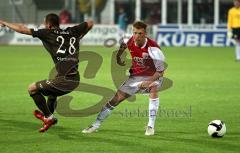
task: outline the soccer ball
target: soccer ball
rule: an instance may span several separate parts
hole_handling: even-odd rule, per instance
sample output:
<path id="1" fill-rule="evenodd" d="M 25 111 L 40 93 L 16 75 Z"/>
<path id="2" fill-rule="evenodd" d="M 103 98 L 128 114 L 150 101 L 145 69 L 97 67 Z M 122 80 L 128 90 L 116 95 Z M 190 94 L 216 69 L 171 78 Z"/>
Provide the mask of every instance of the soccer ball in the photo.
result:
<path id="1" fill-rule="evenodd" d="M 220 120 L 215 120 L 211 121 L 208 125 L 208 134 L 212 137 L 223 137 L 226 132 L 226 126 L 224 122 Z"/>

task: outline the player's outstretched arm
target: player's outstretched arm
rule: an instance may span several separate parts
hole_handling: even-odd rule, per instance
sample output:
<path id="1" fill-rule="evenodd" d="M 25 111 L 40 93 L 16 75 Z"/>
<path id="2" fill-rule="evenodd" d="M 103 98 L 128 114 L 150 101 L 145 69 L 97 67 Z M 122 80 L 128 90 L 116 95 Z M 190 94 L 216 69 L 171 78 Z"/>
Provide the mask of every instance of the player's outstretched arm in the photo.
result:
<path id="1" fill-rule="evenodd" d="M 84 37 L 92 28 L 94 24 L 92 20 L 87 20 L 86 23 L 87 23 L 87 27 L 82 33 L 80 37 L 80 39 Z M 80 25 L 82 25 L 81 23 Z M 81 31 L 81 30 L 80 29 L 80 31 Z"/>
<path id="2" fill-rule="evenodd" d="M 5 26 L 15 31 L 23 34 L 32 35 L 32 34 L 31 30 L 23 25 L 13 23 L 9 23 L 5 21 L 1 20 L 0 19 L 0 24 L 3 28 Z"/>

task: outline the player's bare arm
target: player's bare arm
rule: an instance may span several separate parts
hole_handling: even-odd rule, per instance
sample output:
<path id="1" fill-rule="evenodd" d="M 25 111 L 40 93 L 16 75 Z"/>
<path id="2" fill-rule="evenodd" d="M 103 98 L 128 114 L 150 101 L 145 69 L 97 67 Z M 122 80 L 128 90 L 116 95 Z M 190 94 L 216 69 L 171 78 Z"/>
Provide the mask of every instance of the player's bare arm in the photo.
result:
<path id="1" fill-rule="evenodd" d="M 164 71 L 158 72 L 160 71 L 156 71 L 149 79 L 150 80 L 144 81 L 139 85 L 139 88 L 149 88 L 153 86 L 154 85 L 153 82 L 157 80 L 161 77 L 163 76 Z"/>
<path id="2" fill-rule="evenodd" d="M 116 57 L 117 63 L 121 66 L 125 66 L 125 61 L 121 59 L 121 56 L 127 47 L 128 46 L 124 43 L 121 43 L 121 44 L 118 50 Z"/>
<path id="3" fill-rule="evenodd" d="M 23 25 L 19 24 L 11 23 L 9 23 L 5 21 L 0 20 L 0 25 L 4 27 L 5 26 L 17 32 L 28 35 L 32 35 L 32 34 L 31 30 Z"/>
<path id="4" fill-rule="evenodd" d="M 92 20 L 87 20 L 89 21 L 86 21 L 88 25 L 88 29 L 90 30 L 93 26 L 93 24 L 94 24 Z"/>
<path id="5" fill-rule="evenodd" d="M 5 21 L 0 20 L 0 25 L 1 27 L 5 27 L 4 22 Z"/>

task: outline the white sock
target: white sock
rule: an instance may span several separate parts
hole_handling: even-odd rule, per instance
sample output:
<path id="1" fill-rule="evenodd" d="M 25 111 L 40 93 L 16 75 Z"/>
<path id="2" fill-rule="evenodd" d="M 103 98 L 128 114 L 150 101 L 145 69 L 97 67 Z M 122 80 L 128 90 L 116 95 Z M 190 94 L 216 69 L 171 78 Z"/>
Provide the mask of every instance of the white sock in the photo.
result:
<path id="1" fill-rule="evenodd" d="M 156 118 L 159 105 L 159 98 L 151 99 L 150 97 L 149 102 L 149 119 L 148 126 L 152 127 L 153 129 L 154 127 L 154 126 Z"/>
<path id="2" fill-rule="evenodd" d="M 52 113 L 49 117 L 44 117 L 44 119 L 54 119 L 52 118 L 54 117 Z"/>
<path id="3" fill-rule="evenodd" d="M 236 59 L 239 60 L 240 60 L 240 42 L 237 42 L 236 45 Z"/>
<path id="4" fill-rule="evenodd" d="M 108 106 L 112 107 L 110 108 L 109 108 L 105 106 L 103 108 L 100 113 L 99 113 L 95 122 L 96 123 L 91 124 L 94 125 L 92 126 L 99 127 L 104 120 L 111 114 L 111 111 L 115 108 L 108 103 Z"/>

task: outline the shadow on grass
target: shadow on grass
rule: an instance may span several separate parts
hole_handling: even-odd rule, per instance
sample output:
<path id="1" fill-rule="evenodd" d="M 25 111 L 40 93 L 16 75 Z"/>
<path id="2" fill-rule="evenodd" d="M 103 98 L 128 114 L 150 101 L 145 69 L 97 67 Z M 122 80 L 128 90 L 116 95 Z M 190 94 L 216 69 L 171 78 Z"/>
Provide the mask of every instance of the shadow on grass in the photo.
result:
<path id="1" fill-rule="evenodd" d="M 89 135 L 86 135 L 82 134 L 80 129 L 79 128 L 77 132 L 75 129 L 67 128 L 57 125 L 56 125 L 52 127 L 46 132 L 42 134 L 40 132 L 39 135 L 40 136 L 44 134 L 45 135 L 54 135 L 59 137 L 59 139 L 66 140 L 72 140 L 82 142 L 105 142 L 113 144 L 116 143 L 116 144 L 119 143 L 122 145 L 126 145 L 130 143 L 129 141 L 124 141 L 118 140 L 110 138 L 99 137 L 98 133 Z M 41 121 L 39 121 L 39 123 L 30 122 L 26 121 L 18 120 L 4 119 L 0 118 L 1 132 L 7 133 L 11 132 L 15 132 L 17 133 L 19 132 L 23 134 L 28 132 L 32 132 L 32 133 L 36 132 L 36 134 L 38 134 L 38 130 L 42 125 Z M 103 132 L 101 135 L 106 135 L 106 133 Z M 108 135 L 111 133 L 109 132 L 107 132 L 107 136 Z"/>
<path id="2" fill-rule="evenodd" d="M 207 133 L 204 130 L 202 133 L 197 132 L 193 133 L 195 132 L 169 131 L 159 131 L 160 138 L 161 140 L 170 141 L 173 143 L 179 143 L 189 144 L 187 145 L 202 147 L 202 148 L 204 152 L 204 148 L 206 148 L 206 150 L 213 149 L 221 151 L 226 150 L 227 150 L 230 152 L 238 152 L 238 151 L 240 148 L 238 144 L 236 142 L 237 139 L 233 140 L 227 136 L 232 135 L 236 135 L 230 133 L 222 138 L 213 138 L 209 137 Z M 203 133 L 204 131 L 204 135 L 203 137 Z M 240 133 L 236 134 L 239 135 L 239 134 Z"/>
<path id="3" fill-rule="evenodd" d="M 4 131 L 8 132 L 8 131 L 10 132 L 17 131 L 21 130 L 22 131 L 36 130 L 37 127 L 41 125 L 40 124 L 31 122 L 16 120 L 4 119 L 0 118 L 1 130 Z"/>
<path id="4" fill-rule="evenodd" d="M 115 136 L 120 138 L 123 137 L 129 138 L 133 138 L 136 140 L 143 140 L 147 142 L 155 142 L 159 144 L 159 146 L 161 146 L 161 142 L 167 142 L 170 144 L 177 144 L 175 145 L 184 144 L 182 145 L 183 149 L 187 146 L 197 147 L 202 147 L 203 152 L 205 149 L 207 150 L 211 149 L 220 150 L 222 151 L 227 150 L 230 152 L 237 152 L 240 148 L 240 147 L 236 141 L 240 138 L 236 138 L 240 133 L 227 133 L 229 134 L 222 138 L 213 138 L 209 137 L 206 132 L 206 136 L 203 136 L 202 133 L 197 133 L 191 132 L 185 131 L 187 132 L 181 131 L 160 131 L 162 130 L 156 131 L 156 132 L 154 136 L 145 136 L 144 134 L 145 130 L 133 130 L 135 129 L 125 131 L 123 130 L 118 130 L 109 129 L 105 130 L 100 131 L 104 133 L 107 135 L 111 134 Z M 234 140 L 233 137 L 237 139 Z M 180 146 L 179 149 L 181 148 Z"/>
<path id="5" fill-rule="evenodd" d="M 19 132 L 17 131 L 26 132 L 34 131 L 38 132 L 39 128 L 43 127 L 42 126 L 42 124 L 40 120 L 39 123 L 25 121 L 19 120 L 4 119 L 0 118 L 1 131 L 8 132 Z M 66 131 L 67 129 L 60 126 L 54 126 L 50 128 L 49 131 L 52 129 L 54 129 L 58 131 Z"/>
<path id="6" fill-rule="evenodd" d="M 157 150 L 162 151 L 163 148 L 159 148 L 162 141 L 163 142 L 167 142 L 170 144 L 184 144 L 181 146 L 185 147 L 189 145 L 194 147 L 203 147 L 207 150 L 211 149 L 222 150 L 227 150 L 233 152 L 238 152 L 239 148 L 235 141 L 239 139 L 235 136 L 240 134 L 238 133 L 229 133 L 223 138 L 219 139 L 215 139 L 211 138 L 206 134 L 206 136 L 203 136 L 202 133 L 198 133 L 178 131 L 164 131 L 158 130 L 154 136 L 148 137 L 144 135 L 144 127 L 142 130 L 136 129 L 100 129 L 100 131 L 96 133 L 88 134 L 82 134 L 81 129 L 77 129 L 67 128 L 57 125 L 50 129 L 44 134 L 45 136 L 50 135 L 56 136 L 62 140 L 72 140 L 76 142 L 88 144 L 89 143 L 93 144 L 106 143 L 114 146 L 118 146 L 122 147 L 127 146 L 138 147 L 140 141 L 140 144 L 146 141 L 147 143 L 151 142 L 155 142 L 159 144 L 159 146 L 151 146 L 151 150 Z M 41 127 L 41 122 L 37 123 L 24 121 L 20 120 L 16 120 L 4 119 L 0 118 L 1 131 L 7 134 L 9 132 L 34 132 L 38 133 L 38 128 Z"/>

